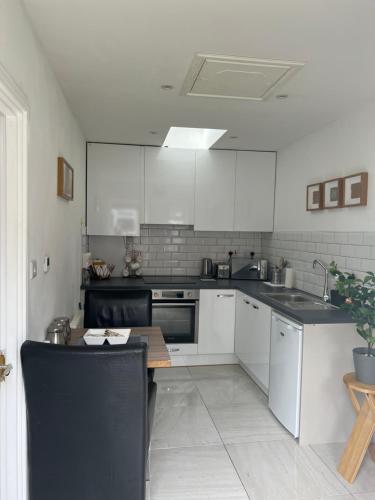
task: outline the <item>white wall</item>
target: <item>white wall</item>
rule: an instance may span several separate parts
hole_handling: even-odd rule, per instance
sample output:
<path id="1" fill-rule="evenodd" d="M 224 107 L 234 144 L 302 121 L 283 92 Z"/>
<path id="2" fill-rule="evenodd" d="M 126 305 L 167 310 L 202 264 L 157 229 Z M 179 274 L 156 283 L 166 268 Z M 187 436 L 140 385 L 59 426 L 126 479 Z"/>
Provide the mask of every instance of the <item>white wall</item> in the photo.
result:
<path id="1" fill-rule="evenodd" d="M 80 230 L 81 219 L 84 215 L 85 185 L 85 146 L 84 139 L 55 78 L 40 48 L 19 0 L 0 0 L 0 62 L 10 74 L 26 95 L 30 106 L 28 206 L 29 210 L 29 258 L 38 260 L 39 272 L 38 277 L 29 283 L 29 338 L 43 339 L 47 324 L 55 315 L 72 315 L 77 308 L 79 297 L 81 241 Z M 74 167 L 75 179 L 75 193 L 73 202 L 67 202 L 56 197 L 57 158 L 60 154 Z M 51 270 L 45 276 L 41 268 L 44 254 L 51 256 Z"/>
<path id="2" fill-rule="evenodd" d="M 313 134 L 309 135 L 278 152 L 275 215 L 275 231 L 374 231 L 375 227 L 375 102 L 360 111 L 331 124 Z M 369 171 L 369 186 L 368 207 L 334 209 L 316 212 L 306 212 L 306 185 L 356 173 L 362 171 Z"/>

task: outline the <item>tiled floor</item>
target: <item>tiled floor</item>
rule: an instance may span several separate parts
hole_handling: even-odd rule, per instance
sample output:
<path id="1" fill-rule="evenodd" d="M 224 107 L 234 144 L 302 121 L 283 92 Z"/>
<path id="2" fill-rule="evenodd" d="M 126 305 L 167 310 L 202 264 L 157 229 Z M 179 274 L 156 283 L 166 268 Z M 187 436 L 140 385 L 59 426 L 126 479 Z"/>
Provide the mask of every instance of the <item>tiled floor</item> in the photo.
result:
<path id="1" fill-rule="evenodd" d="M 156 373 L 158 385 L 157 405 L 153 431 L 151 461 L 151 480 L 148 492 L 149 500 L 365 500 L 375 500 L 375 464 L 367 458 L 355 483 L 349 486 L 335 471 L 343 445 L 336 444 L 299 447 L 268 410 L 266 398 L 240 367 L 226 366 L 159 369 Z"/>

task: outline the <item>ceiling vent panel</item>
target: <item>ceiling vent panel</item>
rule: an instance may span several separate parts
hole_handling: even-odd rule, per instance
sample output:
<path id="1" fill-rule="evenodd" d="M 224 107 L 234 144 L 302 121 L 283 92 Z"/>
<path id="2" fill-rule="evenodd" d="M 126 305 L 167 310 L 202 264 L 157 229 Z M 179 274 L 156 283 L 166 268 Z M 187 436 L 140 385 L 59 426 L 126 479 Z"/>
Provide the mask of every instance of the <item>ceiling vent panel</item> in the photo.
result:
<path id="1" fill-rule="evenodd" d="M 272 60 L 267 60 L 248 58 L 197 54 L 194 59 L 184 83 L 182 91 L 182 95 L 254 100 L 263 101 L 283 83 L 297 72 L 305 64 L 296 62 Z"/>

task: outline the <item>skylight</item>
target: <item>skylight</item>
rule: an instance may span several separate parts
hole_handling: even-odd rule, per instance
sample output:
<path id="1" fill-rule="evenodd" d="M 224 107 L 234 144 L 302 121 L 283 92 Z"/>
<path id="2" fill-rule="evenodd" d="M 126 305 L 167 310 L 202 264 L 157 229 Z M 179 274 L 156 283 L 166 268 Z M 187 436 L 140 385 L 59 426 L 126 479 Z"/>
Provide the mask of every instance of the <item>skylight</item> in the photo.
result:
<path id="1" fill-rule="evenodd" d="M 195 128 L 177 127 L 170 127 L 169 131 L 162 146 L 164 147 L 186 149 L 208 149 L 216 143 L 228 130 L 216 129 Z"/>

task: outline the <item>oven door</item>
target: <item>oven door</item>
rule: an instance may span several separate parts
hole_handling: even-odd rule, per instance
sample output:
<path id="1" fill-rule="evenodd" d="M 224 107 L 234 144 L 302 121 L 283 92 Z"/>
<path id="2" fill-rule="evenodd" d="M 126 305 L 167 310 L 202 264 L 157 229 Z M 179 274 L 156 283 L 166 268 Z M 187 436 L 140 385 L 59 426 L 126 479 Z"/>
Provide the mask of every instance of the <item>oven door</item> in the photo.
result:
<path id="1" fill-rule="evenodd" d="M 198 301 L 189 302 L 187 301 L 155 301 L 152 305 L 152 325 L 160 327 L 166 343 L 195 343 L 197 338 L 198 328 Z"/>

